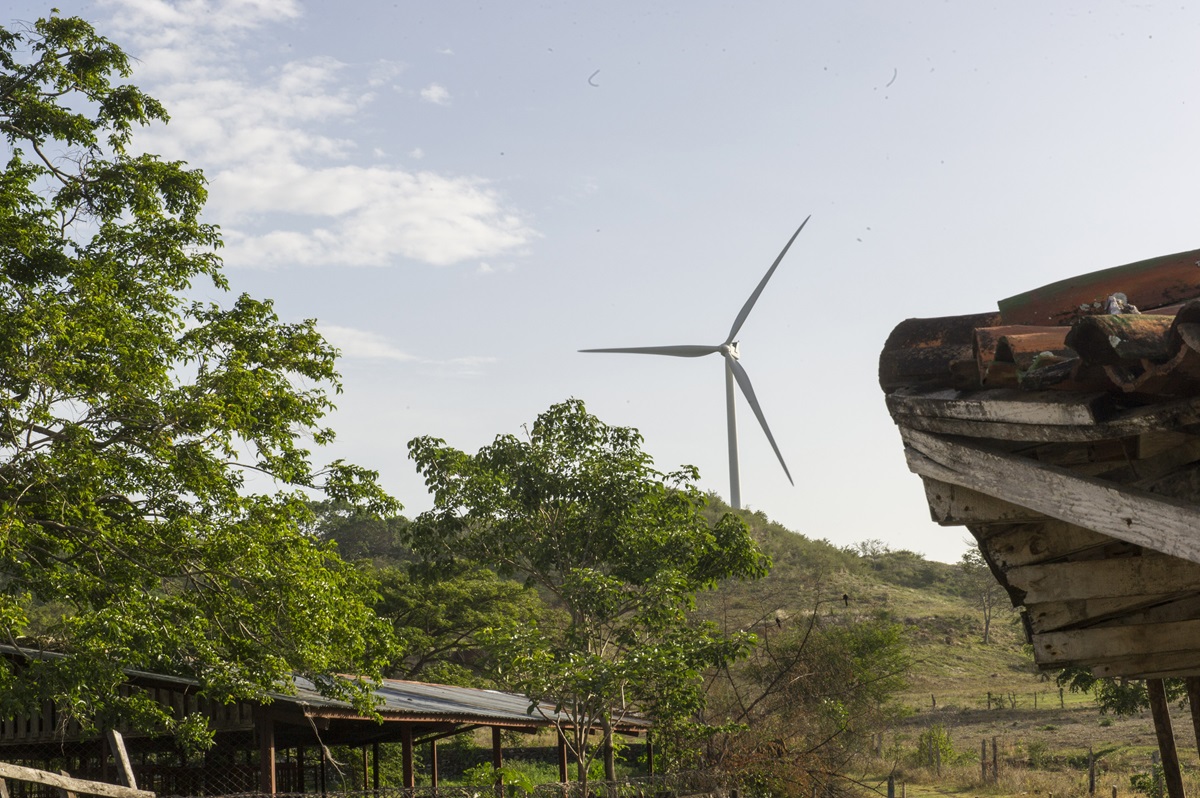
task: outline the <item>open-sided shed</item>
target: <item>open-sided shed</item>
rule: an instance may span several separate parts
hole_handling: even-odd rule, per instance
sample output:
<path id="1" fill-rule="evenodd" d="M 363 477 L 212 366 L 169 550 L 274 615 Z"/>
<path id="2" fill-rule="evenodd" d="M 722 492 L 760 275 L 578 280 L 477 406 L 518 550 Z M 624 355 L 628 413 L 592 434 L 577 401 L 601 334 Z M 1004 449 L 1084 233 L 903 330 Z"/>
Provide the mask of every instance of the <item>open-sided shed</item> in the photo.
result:
<path id="1" fill-rule="evenodd" d="M 426 777 L 436 789 L 438 778 L 438 741 L 473 729 L 486 728 L 491 731 L 493 767 L 500 768 L 503 756 L 502 731 L 534 733 L 569 721 L 547 705 L 534 705 L 526 696 L 498 691 L 387 679 L 375 689 L 378 717 L 366 717 L 346 702 L 323 697 L 309 680 L 296 678 L 294 694 L 275 694 L 269 703 L 218 704 L 203 698 L 192 680 L 140 672 L 128 672 L 127 690 L 143 690 L 178 717 L 197 712 L 206 716 L 217 743 L 201 757 L 189 757 L 177 749 L 172 737 L 128 728 L 120 729 L 138 787 L 163 795 L 227 795 L 247 793 L 327 793 L 334 770 L 328 750 L 343 745 L 357 752 L 348 768 L 356 773 L 358 790 L 380 789 L 380 744 L 399 743 L 403 786 L 410 788 L 416 784 L 415 750 L 421 746 Z M 37 715 L 0 719 L 0 760 L 98 781 L 116 781 L 119 774 L 105 736 L 85 732 L 48 705 Z M 625 717 L 613 729 L 625 735 L 647 734 L 651 724 L 638 717 Z M 560 780 L 568 781 L 567 750 L 560 735 L 557 744 Z M 37 784 L 13 789 L 13 798 L 40 795 Z M 21 656 L 13 648 L 0 646 L 0 655 Z"/>
<path id="2" fill-rule="evenodd" d="M 880 358 L 879 377 L 891 416 L 899 428 L 909 468 L 921 477 L 933 520 L 944 526 L 967 526 L 1000 584 L 1023 611 L 1027 634 L 1039 668 L 1086 667 L 1098 675 L 1146 678 L 1172 795 L 1183 793 L 1161 679 L 1186 677 L 1195 721 L 1200 730 L 1200 249 L 1090 273 L 1000 301 L 995 311 L 955 317 L 905 320 L 889 336 Z"/>

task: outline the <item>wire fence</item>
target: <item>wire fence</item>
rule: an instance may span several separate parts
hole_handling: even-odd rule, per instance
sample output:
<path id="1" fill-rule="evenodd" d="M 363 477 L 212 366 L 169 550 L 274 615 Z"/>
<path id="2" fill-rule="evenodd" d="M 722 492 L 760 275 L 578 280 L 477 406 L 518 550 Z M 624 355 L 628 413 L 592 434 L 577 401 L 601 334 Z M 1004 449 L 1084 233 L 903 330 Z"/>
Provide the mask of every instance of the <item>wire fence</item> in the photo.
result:
<path id="1" fill-rule="evenodd" d="M 724 785 L 713 774 L 687 773 L 664 776 L 641 777 L 611 781 L 589 781 L 586 785 L 573 782 L 535 785 L 532 791 L 513 784 L 489 786 L 454 785 L 433 787 L 428 785 L 411 788 L 382 788 L 378 790 L 332 790 L 325 792 L 288 792 L 276 793 L 275 798 L 311 798 L 315 795 L 332 795 L 338 798 L 675 798 L 700 794 L 725 794 Z M 264 798 L 255 790 L 223 795 L 219 798 Z M 179 796 L 175 798 L 191 798 L 191 796 Z"/>

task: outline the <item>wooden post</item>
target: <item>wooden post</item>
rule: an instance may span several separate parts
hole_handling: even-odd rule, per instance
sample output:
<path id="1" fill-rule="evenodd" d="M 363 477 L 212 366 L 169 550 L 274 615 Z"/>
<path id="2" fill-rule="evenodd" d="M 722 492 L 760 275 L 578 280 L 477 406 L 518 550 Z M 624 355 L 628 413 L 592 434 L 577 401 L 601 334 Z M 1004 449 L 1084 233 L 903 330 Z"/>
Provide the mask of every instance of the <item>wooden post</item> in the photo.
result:
<path id="1" fill-rule="evenodd" d="M 566 739 L 560 728 L 557 732 L 557 754 L 559 777 L 559 782 L 565 784 L 569 781 L 567 748 Z M 653 757 L 651 745 L 648 741 L 647 748 L 648 767 L 650 771 L 650 775 L 653 775 Z"/>
<path id="2" fill-rule="evenodd" d="M 1160 751 L 1164 778 L 1169 798 L 1184 798 L 1183 786 L 1180 768 L 1165 691 L 1162 679 L 1147 679 L 1146 683 Z"/>
<path id="3" fill-rule="evenodd" d="M 300 745 L 296 747 L 296 759 L 297 773 L 295 791 L 300 794 L 304 794 L 306 785 L 305 782 L 305 773 L 304 746 Z"/>
<path id="4" fill-rule="evenodd" d="M 368 752 L 368 747 L 364 744 L 360 749 L 360 753 L 362 772 L 362 785 L 361 789 L 365 792 L 368 788 L 369 771 Z"/>
<path id="5" fill-rule="evenodd" d="M 986 738 L 981 739 L 981 783 L 987 783 L 987 749 Z"/>
<path id="6" fill-rule="evenodd" d="M 137 789 L 136 779 L 124 744 L 122 735 L 115 729 L 108 729 L 106 735 L 115 760 L 119 784 L 133 789 Z"/>
<path id="7" fill-rule="evenodd" d="M 887 798 L 896 798 L 895 789 L 895 781 L 894 774 L 889 774 L 887 784 Z"/>
<path id="8" fill-rule="evenodd" d="M 431 773 L 430 780 L 431 786 L 435 791 L 439 785 L 438 764 L 438 749 L 436 740 L 430 740 L 430 769 Z"/>
<path id="9" fill-rule="evenodd" d="M 376 794 L 379 792 L 380 784 L 379 755 L 380 751 L 378 741 L 372 744 L 372 788 Z M 436 766 L 435 764 L 434 777 L 434 784 L 436 787 Z"/>
<path id="10" fill-rule="evenodd" d="M 274 724 L 266 710 L 257 706 L 254 713 L 254 725 L 258 736 L 259 750 L 259 792 L 270 795 L 276 794 L 277 790 L 275 759 L 275 745 Z"/>
<path id="11" fill-rule="evenodd" d="M 1096 791 L 1095 764 L 1095 758 L 1093 749 L 1089 746 L 1088 771 L 1089 775 L 1088 788 L 1089 795 L 1094 795 Z"/>
<path id="12" fill-rule="evenodd" d="M 495 776 L 495 791 L 498 798 L 503 798 L 503 787 L 502 776 L 500 772 L 503 766 L 502 743 L 502 733 L 500 727 L 492 727 L 492 743 L 493 765 Z"/>
<path id="13" fill-rule="evenodd" d="M 10 798 L 10 794 L 8 788 L 6 779 L 0 779 L 0 798 Z"/>
<path id="14" fill-rule="evenodd" d="M 404 788 L 412 790 L 415 786 L 415 780 L 413 750 L 414 745 L 413 738 L 413 729 L 412 724 L 402 724 L 401 731 L 402 757 L 402 779 Z"/>
<path id="15" fill-rule="evenodd" d="M 1185 679 L 1186 687 L 1189 700 L 1190 711 L 1198 752 L 1200 752 L 1200 677 L 1190 676 Z"/>
<path id="16" fill-rule="evenodd" d="M 998 783 L 998 750 L 997 737 L 992 737 L 992 769 L 993 783 Z"/>
<path id="17" fill-rule="evenodd" d="M 320 755 L 319 782 L 320 795 L 325 796 L 327 793 L 327 750 L 323 743 L 319 745 Z"/>

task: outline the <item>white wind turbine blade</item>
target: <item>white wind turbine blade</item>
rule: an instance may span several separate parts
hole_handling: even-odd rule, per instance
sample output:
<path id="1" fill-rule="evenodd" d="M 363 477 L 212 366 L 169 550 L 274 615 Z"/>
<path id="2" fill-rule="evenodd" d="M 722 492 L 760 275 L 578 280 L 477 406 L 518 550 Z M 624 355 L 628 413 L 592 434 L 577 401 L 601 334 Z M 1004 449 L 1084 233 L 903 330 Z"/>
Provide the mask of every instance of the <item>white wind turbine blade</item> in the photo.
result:
<path id="1" fill-rule="evenodd" d="M 802 223 L 787 243 L 740 311 L 733 324 L 725 343 L 728 344 L 733 342 L 743 324 L 769 280 L 796 238 L 811 217 L 810 214 Z"/>
<path id="2" fill-rule="evenodd" d="M 720 346 L 687 345 L 679 345 L 677 346 L 660 346 L 613 348 L 585 349 L 577 351 L 588 353 L 628 353 L 662 355 L 680 357 L 698 357 L 722 351 Z"/>
<path id="3" fill-rule="evenodd" d="M 788 478 L 790 483 L 794 486 L 794 482 L 787 467 L 783 457 L 770 430 L 764 415 L 757 400 L 748 376 L 745 370 L 740 363 L 731 357 L 727 357 L 726 360 L 763 430 Z"/>

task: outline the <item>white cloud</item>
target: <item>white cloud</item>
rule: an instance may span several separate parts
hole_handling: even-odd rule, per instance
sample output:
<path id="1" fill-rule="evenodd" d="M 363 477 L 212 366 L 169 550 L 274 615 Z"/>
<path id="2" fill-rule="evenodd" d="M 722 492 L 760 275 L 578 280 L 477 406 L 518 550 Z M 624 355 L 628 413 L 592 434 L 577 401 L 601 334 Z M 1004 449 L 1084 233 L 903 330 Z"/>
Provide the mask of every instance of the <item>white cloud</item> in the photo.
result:
<path id="1" fill-rule="evenodd" d="M 384 337 L 370 332 L 341 326 L 321 324 L 320 331 L 327 340 L 341 351 L 341 356 L 350 359 L 367 359 L 401 361 L 417 361 L 416 357 L 405 352 L 396 347 Z"/>
<path id="2" fill-rule="evenodd" d="M 451 101 L 451 96 L 448 90 L 439 84 L 433 83 L 420 91 L 420 97 L 424 101 L 439 105 L 449 105 Z"/>
<path id="3" fill-rule="evenodd" d="M 497 358 L 488 356 L 466 356 L 440 360 L 415 357 L 396 346 L 384 336 L 364 330 L 321 323 L 318 329 L 328 341 L 340 350 L 341 357 L 347 360 L 379 360 L 408 363 L 427 368 L 439 373 L 463 376 L 477 376 L 485 372 L 483 367 L 497 362 Z"/>
<path id="4" fill-rule="evenodd" d="M 425 154 L 422 148 L 418 147 L 409 151 L 408 156 L 415 160 L 420 160 L 424 158 Z"/>
<path id="5" fill-rule="evenodd" d="M 440 266 L 523 252 L 537 236 L 527 221 L 485 178 L 409 171 L 381 160 L 376 144 L 356 141 L 359 117 L 375 99 L 374 88 L 404 69 L 396 61 L 356 67 L 322 56 L 299 59 L 262 69 L 254 66 L 254 50 L 244 47 L 255 26 L 293 24 L 302 14 L 294 0 L 108 0 L 124 35 L 148 50 L 129 49 L 142 60 L 136 78 L 141 86 L 164 102 L 172 116 L 172 124 L 139 133 L 139 142 L 150 151 L 202 166 L 211 186 L 207 216 L 221 225 L 227 244 L 221 255 L 230 266 L 351 265 L 386 266 L 406 258 Z M 423 101 L 449 104 L 450 92 L 436 83 L 421 91 Z M 418 160 L 425 155 L 418 147 L 407 154 Z"/>

